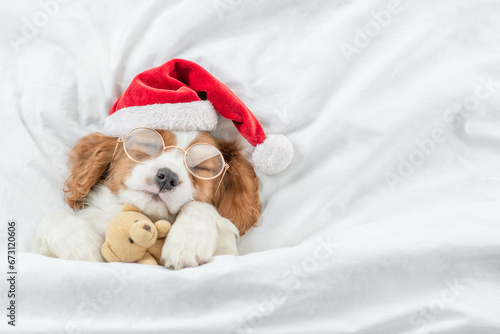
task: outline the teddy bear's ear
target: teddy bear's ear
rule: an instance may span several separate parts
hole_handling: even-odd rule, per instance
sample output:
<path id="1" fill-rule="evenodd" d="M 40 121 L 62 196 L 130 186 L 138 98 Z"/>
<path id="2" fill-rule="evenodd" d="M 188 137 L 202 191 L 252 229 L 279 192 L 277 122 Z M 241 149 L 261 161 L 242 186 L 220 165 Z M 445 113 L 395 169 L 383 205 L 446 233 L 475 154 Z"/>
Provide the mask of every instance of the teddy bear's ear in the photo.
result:
<path id="1" fill-rule="evenodd" d="M 155 223 L 158 233 L 158 238 L 165 238 L 167 235 L 171 227 L 171 223 L 165 220 L 160 220 Z"/>
<path id="2" fill-rule="evenodd" d="M 122 212 L 126 212 L 131 211 L 140 212 L 140 210 L 138 208 L 131 204 L 127 203 L 122 206 Z"/>
<path id="3" fill-rule="evenodd" d="M 114 253 L 110 246 L 108 242 L 106 241 L 103 245 L 101 249 L 101 253 L 105 259 L 109 262 L 121 262 L 120 258 Z"/>

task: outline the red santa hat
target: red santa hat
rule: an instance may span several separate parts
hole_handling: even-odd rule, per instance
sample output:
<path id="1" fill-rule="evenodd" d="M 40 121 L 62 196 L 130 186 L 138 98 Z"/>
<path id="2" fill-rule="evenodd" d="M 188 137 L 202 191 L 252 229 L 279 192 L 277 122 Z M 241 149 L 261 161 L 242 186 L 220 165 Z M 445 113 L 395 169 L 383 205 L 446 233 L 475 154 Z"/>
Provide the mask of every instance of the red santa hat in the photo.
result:
<path id="1" fill-rule="evenodd" d="M 219 115 L 231 120 L 241 135 L 255 148 L 252 155 L 252 162 L 257 169 L 270 175 L 280 172 L 290 164 L 294 154 L 294 149 L 288 138 L 283 135 L 266 135 L 258 121 L 252 113 L 235 94 L 203 68 L 195 63 L 181 59 L 173 59 L 162 65 L 143 72 L 135 77 L 127 89 L 116 101 L 104 123 L 104 134 L 116 137 L 122 137 L 132 128 L 142 126 L 173 131 L 212 131 L 216 128 Z"/>

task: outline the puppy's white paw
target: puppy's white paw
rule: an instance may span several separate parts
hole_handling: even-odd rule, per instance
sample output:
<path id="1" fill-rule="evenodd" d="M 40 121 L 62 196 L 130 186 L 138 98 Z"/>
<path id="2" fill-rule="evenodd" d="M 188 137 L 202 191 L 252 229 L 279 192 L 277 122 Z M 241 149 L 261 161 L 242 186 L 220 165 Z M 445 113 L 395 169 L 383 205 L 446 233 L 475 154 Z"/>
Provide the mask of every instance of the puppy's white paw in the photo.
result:
<path id="1" fill-rule="evenodd" d="M 84 230 L 83 229 L 79 230 L 81 235 L 68 238 L 66 245 L 58 244 L 59 247 L 55 247 L 54 251 L 56 256 L 63 259 L 98 262 L 106 262 L 101 253 L 101 248 L 104 242 L 104 239 L 92 229 L 89 228 Z"/>
<path id="2" fill-rule="evenodd" d="M 208 204 L 199 202 L 190 202 L 183 207 L 168 235 L 162 250 L 162 257 L 163 265 L 167 268 L 176 270 L 188 267 L 194 267 L 209 262 L 213 256 L 217 245 L 217 229 L 216 222 L 218 217 L 220 217 L 214 207 Z"/>
<path id="3" fill-rule="evenodd" d="M 36 252 L 45 255 L 53 256 L 64 259 L 100 262 L 105 261 L 101 254 L 101 248 L 104 240 L 86 220 L 77 217 L 65 211 L 57 211 L 49 214 L 43 219 L 40 222 L 37 229 L 38 238 Z"/>
<path id="4" fill-rule="evenodd" d="M 165 268 L 177 270 L 188 267 L 195 267 L 206 263 L 210 261 L 214 253 L 216 243 L 204 238 L 190 238 L 186 235 L 181 235 L 181 232 L 177 233 L 173 230 L 172 236 L 166 242 L 162 250 L 162 258 Z"/>

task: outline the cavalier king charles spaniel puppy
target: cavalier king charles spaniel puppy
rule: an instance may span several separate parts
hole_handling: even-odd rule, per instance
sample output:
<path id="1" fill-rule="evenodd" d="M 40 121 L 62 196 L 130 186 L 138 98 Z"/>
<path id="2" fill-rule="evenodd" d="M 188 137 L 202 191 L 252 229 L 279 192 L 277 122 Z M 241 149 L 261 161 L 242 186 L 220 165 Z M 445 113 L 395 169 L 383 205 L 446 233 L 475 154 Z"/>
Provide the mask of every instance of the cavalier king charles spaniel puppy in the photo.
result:
<path id="1" fill-rule="evenodd" d="M 99 133 L 91 134 L 81 139 L 72 150 L 69 157 L 70 175 L 65 184 L 65 200 L 74 211 L 70 212 L 63 210 L 50 213 L 40 221 L 37 230 L 37 252 L 45 255 L 74 260 L 103 261 L 101 250 L 108 222 L 121 211 L 122 203 L 132 203 L 153 220 L 166 219 L 173 223 L 162 251 L 162 263 L 166 268 L 177 269 L 201 265 L 211 260 L 213 256 L 222 254 L 237 255 L 236 239 L 257 223 L 261 209 L 259 194 L 259 182 L 252 165 L 242 154 L 236 143 L 214 138 L 209 132 L 175 132 L 142 127 L 133 129 L 120 139 Z"/>

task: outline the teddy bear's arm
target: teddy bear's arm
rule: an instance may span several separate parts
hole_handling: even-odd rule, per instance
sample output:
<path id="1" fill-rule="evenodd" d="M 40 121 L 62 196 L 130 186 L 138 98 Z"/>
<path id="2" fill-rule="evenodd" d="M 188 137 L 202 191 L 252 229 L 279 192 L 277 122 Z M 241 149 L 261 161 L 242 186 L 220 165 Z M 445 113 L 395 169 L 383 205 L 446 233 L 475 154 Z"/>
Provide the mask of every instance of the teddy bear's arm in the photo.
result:
<path id="1" fill-rule="evenodd" d="M 158 233 L 158 238 L 165 238 L 167 235 L 171 227 L 171 223 L 165 220 L 160 220 L 155 223 Z"/>
<path id="2" fill-rule="evenodd" d="M 110 247 L 109 243 L 106 241 L 103 245 L 101 249 L 101 252 L 104 258 L 109 262 L 121 262 L 121 260 L 113 251 Z"/>
<path id="3" fill-rule="evenodd" d="M 158 265 L 157 261 L 154 258 L 149 252 L 146 252 L 144 256 L 137 261 L 138 263 L 143 264 Z"/>

